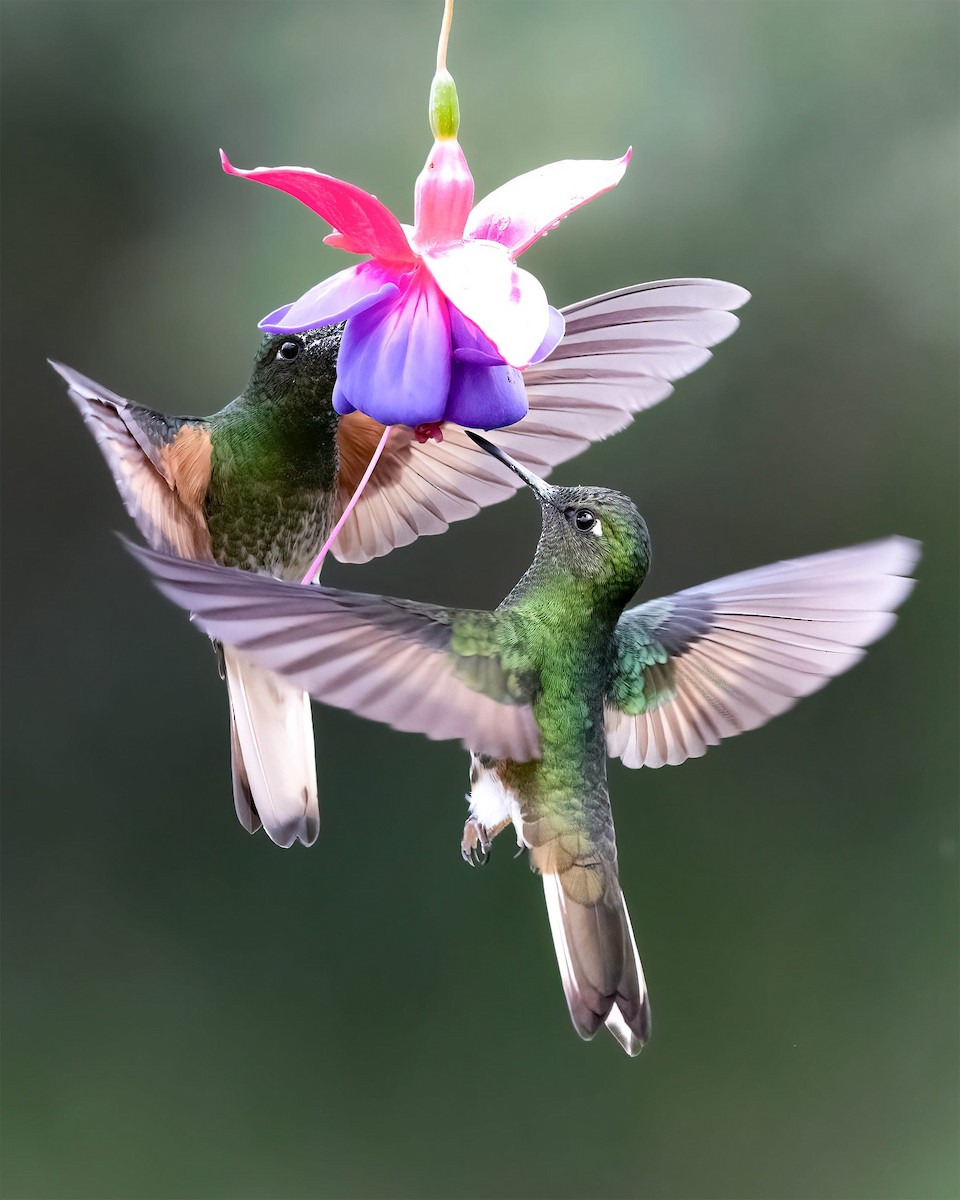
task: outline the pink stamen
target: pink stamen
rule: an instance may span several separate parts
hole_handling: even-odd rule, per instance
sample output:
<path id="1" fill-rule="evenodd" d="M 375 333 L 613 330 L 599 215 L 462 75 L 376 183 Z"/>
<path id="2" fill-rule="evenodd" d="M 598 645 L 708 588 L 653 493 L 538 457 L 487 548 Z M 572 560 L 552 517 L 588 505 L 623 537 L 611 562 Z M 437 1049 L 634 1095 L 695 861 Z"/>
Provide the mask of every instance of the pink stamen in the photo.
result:
<path id="1" fill-rule="evenodd" d="M 312 584 L 318 576 L 325 558 L 327 554 L 357 503 L 372 474 L 385 448 L 392 426 L 386 426 L 368 465 L 354 493 L 337 523 L 300 583 L 307 585 Z"/>

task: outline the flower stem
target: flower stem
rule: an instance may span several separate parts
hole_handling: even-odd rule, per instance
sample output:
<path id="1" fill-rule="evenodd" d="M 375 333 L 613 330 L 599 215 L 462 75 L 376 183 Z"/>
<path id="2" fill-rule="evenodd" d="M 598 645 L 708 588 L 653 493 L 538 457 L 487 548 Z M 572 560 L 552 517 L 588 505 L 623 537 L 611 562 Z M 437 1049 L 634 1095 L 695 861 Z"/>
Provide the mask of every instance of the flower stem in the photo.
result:
<path id="1" fill-rule="evenodd" d="M 300 583 L 306 585 L 311 584 L 318 576 L 327 553 L 356 505 L 374 470 L 383 452 L 393 426 L 386 426 L 363 475 L 354 493 L 337 523 Z"/>
<path id="2" fill-rule="evenodd" d="M 446 70 L 446 54 L 452 20 L 454 0 L 445 0 L 443 18 L 437 53 L 437 71 Z"/>

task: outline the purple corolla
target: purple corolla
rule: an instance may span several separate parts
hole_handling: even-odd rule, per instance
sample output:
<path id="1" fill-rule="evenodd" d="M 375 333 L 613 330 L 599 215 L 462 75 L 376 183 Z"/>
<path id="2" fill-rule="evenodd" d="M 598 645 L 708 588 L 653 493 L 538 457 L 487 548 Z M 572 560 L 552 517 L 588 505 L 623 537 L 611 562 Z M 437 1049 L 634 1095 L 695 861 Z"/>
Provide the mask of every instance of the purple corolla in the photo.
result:
<path id="1" fill-rule="evenodd" d="M 323 217 L 335 231 L 323 240 L 350 253 L 371 255 L 369 260 L 340 272 L 262 319 L 259 327 L 278 334 L 346 321 L 338 359 L 334 406 L 342 415 L 358 409 L 384 425 L 402 424 L 434 432 L 444 420 L 484 430 L 512 424 L 526 415 L 527 403 L 520 371 L 548 356 L 563 335 L 563 320 L 534 276 L 516 265 L 515 258 L 575 209 L 620 182 L 630 158 L 555 162 L 513 179 L 473 205 L 473 180 L 457 138 L 459 113 L 455 84 L 445 68 L 445 32 L 430 97 L 430 117 L 435 143 L 415 186 L 415 226 L 404 226 L 376 197 L 349 183 L 304 167 L 236 169 L 221 151 L 224 171 L 285 191 Z"/>

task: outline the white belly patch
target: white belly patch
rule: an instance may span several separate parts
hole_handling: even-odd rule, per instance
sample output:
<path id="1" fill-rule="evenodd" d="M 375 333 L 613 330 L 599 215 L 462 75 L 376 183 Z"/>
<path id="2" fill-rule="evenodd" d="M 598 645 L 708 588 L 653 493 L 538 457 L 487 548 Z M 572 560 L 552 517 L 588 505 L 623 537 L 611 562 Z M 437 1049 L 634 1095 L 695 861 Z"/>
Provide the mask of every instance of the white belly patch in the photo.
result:
<path id="1" fill-rule="evenodd" d="M 523 836 L 523 829 L 519 802 L 515 794 L 503 784 L 495 769 L 483 767 L 475 757 L 471 760 L 471 779 L 475 778 L 469 798 L 470 814 L 478 823 L 491 831 L 508 819 L 513 823 L 516 833 L 518 846 L 528 846 Z"/>

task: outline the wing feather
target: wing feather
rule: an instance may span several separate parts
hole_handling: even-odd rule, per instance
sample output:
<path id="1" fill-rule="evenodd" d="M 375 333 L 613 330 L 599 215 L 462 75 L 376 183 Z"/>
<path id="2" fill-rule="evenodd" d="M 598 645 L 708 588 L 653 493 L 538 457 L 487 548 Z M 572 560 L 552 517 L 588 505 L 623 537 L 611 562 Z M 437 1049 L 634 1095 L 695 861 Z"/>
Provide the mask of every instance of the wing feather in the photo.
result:
<path id="1" fill-rule="evenodd" d="M 286 583 L 251 573 L 154 553 L 131 545 L 130 550 L 151 572 L 160 590 L 189 613 L 203 630 L 227 646 L 236 647 L 260 667 L 273 671 L 319 700 L 406 731 L 422 733 L 433 739 L 460 739 L 466 747 L 495 758 L 525 761 L 539 756 L 539 732 L 530 703 L 534 681 L 518 667 L 508 664 L 496 638 L 505 618 L 493 613 L 450 609 L 358 593 Z M 456 652 L 453 642 L 462 631 L 472 646 L 468 654 Z"/>
<path id="2" fill-rule="evenodd" d="M 168 418 L 131 402 L 64 365 L 50 361 L 67 385 L 69 394 L 92 433 L 108 465 L 125 507 L 147 541 L 154 549 L 166 549 L 185 557 L 210 558 L 210 540 L 202 505 L 210 475 L 210 439 L 201 422 Z"/>
<path id="3" fill-rule="evenodd" d="M 530 412 L 519 423 L 498 432 L 498 444 L 519 463 L 543 476 L 590 445 L 620 431 L 640 412 L 670 395 L 673 381 L 690 373 L 710 358 L 710 348 L 733 333 L 739 322 L 730 310 L 744 305 L 750 294 L 735 285 L 707 279 L 681 279 L 642 284 L 580 302 L 565 308 L 566 334 L 549 358 L 524 372 Z M 516 477 L 499 472 L 458 426 L 444 426 L 444 442 L 419 443 L 410 430 L 397 426 L 360 500 L 338 536 L 332 552 L 343 562 L 363 562 L 476 514 L 480 508 L 509 498 L 521 484 Z M 340 509 L 346 506 L 384 428 L 360 413 L 342 418 L 339 431 L 341 458 Z"/>
<path id="4" fill-rule="evenodd" d="M 919 559 L 919 543 L 896 537 L 748 571 L 630 609 L 617 624 L 615 666 L 608 687 L 605 716 L 608 753 L 631 767 L 673 765 L 700 755 L 724 738 L 759 727 L 858 662 L 869 645 L 887 632 L 895 621 L 894 612 L 915 585 L 909 575 Z"/>

